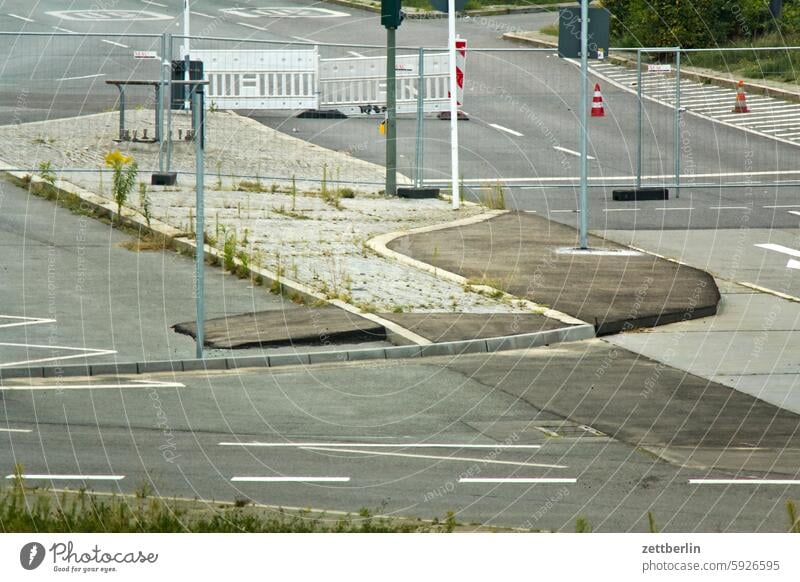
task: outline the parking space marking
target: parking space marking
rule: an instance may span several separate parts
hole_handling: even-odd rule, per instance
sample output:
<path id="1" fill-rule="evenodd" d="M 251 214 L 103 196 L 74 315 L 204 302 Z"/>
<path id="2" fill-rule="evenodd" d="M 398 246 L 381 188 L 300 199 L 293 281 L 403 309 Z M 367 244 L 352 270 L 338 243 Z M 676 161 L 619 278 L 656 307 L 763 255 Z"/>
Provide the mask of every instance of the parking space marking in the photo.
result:
<path id="1" fill-rule="evenodd" d="M 56 319 L 15 316 L 7 315 L 0 315 L 0 328 L 7 328 L 19 326 L 33 325 L 49 323 L 55 323 Z M 2 323 L 3 319 L 7 320 L 11 320 L 11 323 Z"/>
<path id="2" fill-rule="evenodd" d="M 458 483 L 485 484 L 576 484 L 577 478 L 460 478 Z"/>
<path id="3" fill-rule="evenodd" d="M 564 469 L 568 466 L 549 464 L 532 463 L 515 461 L 502 461 L 494 459 L 487 459 L 467 457 L 445 456 L 414 454 L 408 453 L 384 452 L 373 450 L 369 451 L 345 448 L 319 447 L 302 447 L 303 450 L 309 450 L 358 454 L 367 455 L 434 460 L 488 464 L 507 465 L 525 467 L 550 468 Z"/>
<path id="4" fill-rule="evenodd" d="M 119 481 L 124 479 L 125 475 L 86 475 L 64 474 L 22 474 L 21 477 L 27 480 L 60 480 L 72 480 L 95 481 L 105 480 L 108 481 Z M 6 476 L 6 479 L 14 479 L 18 476 L 11 474 Z"/>
<path id="5" fill-rule="evenodd" d="M 689 479 L 689 484 L 704 485 L 800 485 L 800 480 L 782 479 Z"/>
<path id="6" fill-rule="evenodd" d="M 83 352 L 78 354 L 51 357 L 0 363 L 0 368 L 4 367 L 21 366 L 36 363 L 64 360 L 87 357 L 92 357 L 115 354 L 117 350 L 81 348 L 62 346 L 4 342 L 0 342 L 0 346 L 32 348 L 54 350 L 74 351 Z"/>
<path id="7" fill-rule="evenodd" d="M 164 382 L 137 380 L 129 383 L 85 384 L 68 384 L 64 383 L 54 384 L 0 385 L 0 391 L 35 391 L 58 390 L 82 390 L 105 389 L 142 388 L 180 388 L 187 387 L 183 384 L 178 382 Z"/>
<path id="8" fill-rule="evenodd" d="M 508 445 L 504 444 L 444 443 L 355 443 L 351 442 L 329 443 L 316 443 L 312 442 L 304 443 L 272 442 L 219 442 L 219 446 L 267 447 L 312 448 L 345 447 L 374 448 L 437 448 L 460 449 L 486 449 L 490 450 L 499 449 L 508 450 L 521 449 L 539 449 L 542 445 Z"/>
<path id="9" fill-rule="evenodd" d="M 92 22 L 144 21 L 165 20 L 171 20 L 173 17 L 156 12 L 140 10 L 105 10 L 101 9 L 93 10 L 88 10 L 70 10 L 48 11 L 44 13 L 59 19 L 75 21 Z"/>
<path id="10" fill-rule="evenodd" d="M 266 7 L 258 8 L 254 7 L 252 8 L 232 8 L 220 9 L 221 12 L 238 16 L 244 18 L 256 19 L 261 18 L 336 18 L 350 16 L 347 13 L 330 9 L 314 7 Z"/>
<path id="11" fill-rule="evenodd" d="M 349 482 L 351 477 L 301 476 L 280 476 L 276 477 L 254 476 L 235 476 L 231 478 L 231 482 L 250 482 L 273 483 L 295 483 L 299 482 L 304 483 L 331 482 Z"/>

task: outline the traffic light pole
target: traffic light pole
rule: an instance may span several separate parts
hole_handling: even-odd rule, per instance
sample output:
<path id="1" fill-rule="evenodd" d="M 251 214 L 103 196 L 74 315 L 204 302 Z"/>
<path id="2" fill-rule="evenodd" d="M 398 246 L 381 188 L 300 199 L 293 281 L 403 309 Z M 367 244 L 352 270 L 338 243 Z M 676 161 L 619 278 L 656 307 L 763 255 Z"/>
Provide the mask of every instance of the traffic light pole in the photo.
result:
<path id="1" fill-rule="evenodd" d="M 385 192 L 387 196 L 396 196 L 396 169 L 397 165 L 396 132 L 396 72 L 395 68 L 396 56 L 396 28 L 387 28 L 387 66 L 386 77 L 387 81 L 386 94 L 387 98 L 386 143 L 386 175 Z"/>

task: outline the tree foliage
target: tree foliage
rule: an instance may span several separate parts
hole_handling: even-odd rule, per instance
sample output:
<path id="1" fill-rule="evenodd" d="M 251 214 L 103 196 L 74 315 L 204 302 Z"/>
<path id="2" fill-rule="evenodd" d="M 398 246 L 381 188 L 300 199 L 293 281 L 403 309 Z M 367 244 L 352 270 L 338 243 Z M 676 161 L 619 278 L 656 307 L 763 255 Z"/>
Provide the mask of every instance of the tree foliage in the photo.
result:
<path id="1" fill-rule="evenodd" d="M 601 4 L 612 13 L 612 37 L 615 44 L 626 46 L 710 48 L 726 44 L 731 41 L 749 39 L 776 29 L 785 34 L 794 34 L 800 32 L 800 0 L 784 0 L 783 12 L 779 21 L 775 22 L 769 13 L 769 0 L 602 0 Z"/>

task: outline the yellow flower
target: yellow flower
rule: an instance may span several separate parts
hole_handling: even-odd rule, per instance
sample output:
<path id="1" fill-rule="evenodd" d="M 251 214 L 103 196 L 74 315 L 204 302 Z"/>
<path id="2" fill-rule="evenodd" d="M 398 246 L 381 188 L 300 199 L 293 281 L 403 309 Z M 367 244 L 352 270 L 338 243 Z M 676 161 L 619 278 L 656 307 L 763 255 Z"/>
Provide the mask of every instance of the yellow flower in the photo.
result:
<path id="1" fill-rule="evenodd" d="M 134 161 L 132 157 L 122 154 L 119 150 L 115 150 L 106 154 L 104 158 L 105 164 L 110 167 L 117 167 L 129 164 Z"/>

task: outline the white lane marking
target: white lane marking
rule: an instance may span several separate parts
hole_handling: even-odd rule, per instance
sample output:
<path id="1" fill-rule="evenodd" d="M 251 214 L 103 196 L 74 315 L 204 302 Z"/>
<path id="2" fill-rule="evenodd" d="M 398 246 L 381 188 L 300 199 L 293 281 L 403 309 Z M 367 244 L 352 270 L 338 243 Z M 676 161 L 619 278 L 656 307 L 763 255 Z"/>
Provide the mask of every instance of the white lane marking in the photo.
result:
<path id="1" fill-rule="evenodd" d="M 713 206 L 708 208 L 715 210 L 746 210 L 750 208 L 746 206 Z"/>
<path id="2" fill-rule="evenodd" d="M 689 484 L 708 485 L 800 485 L 800 480 L 782 479 L 689 479 Z"/>
<path id="3" fill-rule="evenodd" d="M 71 34 L 76 34 L 76 32 L 69 29 L 64 28 L 57 26 L 53 26 L 52 28 L 57 31 L 63 32 Z"/>
<path id="4" fill-rule="evenodd" d="M 511 484 L 573 484 L 577 482 L 577 479 L 573 478 L 460 478 L 458 483 L 466 483 Z"/>
<path id="5" fill-rule="evenodd" d="M 787 264 L 786 267 L 790 269 L 800 270 L 800 261 L 797 261 L 793 259 L 790 259 Z"/>
<path id="6" fill-rule="evenodd" d="M 800 208 L 800 205 L 792 204 L 788 205 L 766 205 L 762 207 L 765 208 L 782 209 L 785 208 Z"/>
<path id="7" fill-rule="evenodd" d="M 206 14 L 201 12 L 194 11 L 190 11 L 191 14 L 210 19 L 214 19 L 215 17 L 211 15 Z"/>
<path id="8" fill-rule="evenodd" d="M 279 483 L 288 483 L 303 482 L 307 483 L 324 482 L 349 482 L 351 477 L 326 477 L 304 476 L 289 476 L 271 477 L 249 476 L 235 476 L 231 478 L 231 482 L 256 482 Z"/>
<path id="9" fill-rule="evenodd" d="M 17 433 L 30 433 L 33 431 L 30 429 L 16 429 L 4 428 L 0 428 L 0 432 Z"/>
<path id="10" fill-rule="evenodd" d="M 780 253 L 793 257 L 800 257 L 800 250 L 793 249 L 785 246 L 772 243 L 760 243 L 753 246 Z"/>
<path id="11" fill-rule="evenodd" d="M 789 214 L 800 216 L 800 211 L 788 211 Z"/>
<path id="12" fill-rule="evenodd" d="M 17 19 L 27 22 L 35 22 L 35 20 L 25 17 L 17 15 L 12 13 L 8 13 L 8 16 Z"/>
<path id="13" fill-rule="evenodd" d="M 81 475 L 59 474 L 21 474 L 22 479 L 39 480 L 109 480 L 118 481 L 124 479 L 125 475 Z M 13 479 L 17 477 L 12 474 L 6 476 L 6 479 Z"/>
<path id="14" fill-rule="evenodd" d="M 44 318 L 24 317 L 20 316 L 0 315 L 0 320 L 7 319 L 14 320 L 14 323 L 0 323 L 0 328 L 6 328 L 19 326 L 43 324 L 48 323 L 56 323 L 55 319 Z"/>
<path id="15" fill-rule="evenodd" d="M 548 212 L 553 213 L 578 213 L 581 211 L 579 210 L 559 209 L 555 210 L 551 210 Z"/>
<path id="16" fill-rule="evenodd" d="M 101 39 L 101 43 L 102 42 L 115 46 L 123 48 L 130 48 L 129 46 L 121 43 L 104 39 Z"/>
<path id="17" fill-rule="evenodd" d="M 318 41 L 314 41 L 313 39 L 310 39 L 302 37 L 294 36 L 289 37 L 304 43 L 314 44 Z"/>
<path id="18" fill-rule="evenodd" d="M 355 51 L 347 51 L 348 53 L 349 54 L 355 57 L 360 58 L 366 58 L 365 55 L 362 54 Z"/>
<path id="19" fill-rule="evenodd" d="M 0 363 L 0 368 L 4 367 L 19 366 L 34 363 L 38 363 L 63 360 L 86 357 L 94 357 L 104 355 L 109 355 L 117 353 L 116 350 L 107 350 L 58 346 L 29 344 L 0 342 L 0 346 L 17 347 L 36 348 L 56 350 L 79 351 L 83 353 L 67 356 L 59 356 L 12 362 L 8 362 Z"/>
<path id="20" fill-rule="evenodd" d="M 512 461 L 501 461 L 488 459 L 448 456 L 422 455 L 418 454 L 388 452 L 368 451 L 353 449 L 322 447 L 301 447 L 305 450 L 312 450 L 349 453 L 369 455 L 375 455 L 406 458 L 412 458 L 436 460 L 493 464 L 531 467 L 546 468 L 556 468 L 565 469 L 569 467 L 560 465 L 531 463 Z"/>
<path id="21" fill-rule="evenodd" d="M 572 155 L 576 156 L 580 156 L 580 152 L 575 151 L 570 149 L 559 146 L 553 146 L 553 149 Z M 592 160 L 597 159 L 591 155 L 587 155 L 587 159 Z"/>
<path id="22" fill-rule="evenodd" d="M 153 1 L 154 0 L 141 0 L 144 4 L 157 6 L 163 8 L 168 8 L 168 5 Z"/>
<path id="23" fill-rule="evenodd" d="M 56 79 L 57 82 L 65 81 L 80 80 L 84 79 L 95 78 L 105 76 L 105 73 L 94 74 L 81 76 L 72 77 L 68 77 Z"/>
<path id="24" fill-rule="evenodd" d="M 261 31 L 268 32 L 268 29 L 256 25 L 248 24 L 250 23 L 237 22 L 237 24 L 242 26 Z"/>
<path id="25" fill-rule="evenodd" d="M 604 212 L 620 212 L 633 211 L 637 211 L 640 209 L 638 208 L 617 208 L 613 209 L 609 208 L 603 209 Z"/>
<path id="26" fill-rule="evenodd" d="M 690 211 L 695 209 L 692 207 L 658 207 L 660 208 L 656 208 L 656 210 L 661 211 Z"/>
<path id="27" fill-rule="evenodd" d="M 340 447 L 381 448 L 428 448 L 471 449 L 539 449 L 542 445 L 514 445 L 496 444 L 424 443 L 350 443 L 346 442 L 330 443 L 315 443 L 311 442 L 305 443 L 270 442 L 219 442 L 219 446 L 269 447 L 285 447 L 306 448 L 310 447 L 317 448 Z"/>
<path id="28" fill-rule="evenodd" d="M 681 178 L 689 179 L 738 177 L 747 178 L 754 176 L 800 176 L 800 170 L 778 170 L 774 171 L 740 172 L 681 174 Z M 492 179 L 503 183 L 533 183 L 576 182 L 580 180 L 579 176 L 571 177 L 524 177 L 498 178 Z M 588 181 L 634 181 L 636 177 L 632 175 L 618 175 L 614 176 L 590 176 Z M 674 173 L 670 174 L 652 175 L 641 176 L 643 179 L 654 180 L 674 179 Z M 463 183 L 476 184 L 485 184 L 486 179 L 482 178 L 464 179 Z M 424 183 L 436 184 L 441 183 L 441 180 L 426 179 Z M 755 132 L 741 128 L 737 128 L 751 133 Z M 772 137 L 764 133 L 768 137 Z"/>
<path id="29" fill-rule="evenodd" d="M 525 136 L 521 133 L 498 124 L 492 123 L 487 124 L 493 128 L 517 137 L 523 137 Z"/>
<path id="30" fill-rule="evenodd" d="M 134 381 L 129 383 L 115 384 L 46 384 L 36 385 L 32 384 L 24 385 L 0 385 L 0 391 L 14 391 L 63 390 L 81 390 L 104 389 L 141 388 L 181 388 L 186 386 L 182 383 L 174 382 Z"/>

